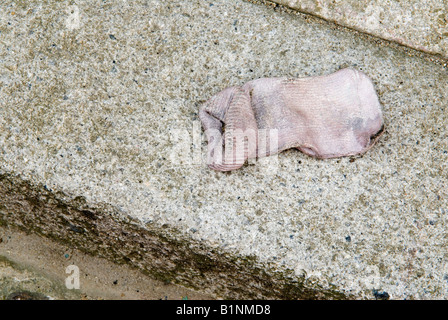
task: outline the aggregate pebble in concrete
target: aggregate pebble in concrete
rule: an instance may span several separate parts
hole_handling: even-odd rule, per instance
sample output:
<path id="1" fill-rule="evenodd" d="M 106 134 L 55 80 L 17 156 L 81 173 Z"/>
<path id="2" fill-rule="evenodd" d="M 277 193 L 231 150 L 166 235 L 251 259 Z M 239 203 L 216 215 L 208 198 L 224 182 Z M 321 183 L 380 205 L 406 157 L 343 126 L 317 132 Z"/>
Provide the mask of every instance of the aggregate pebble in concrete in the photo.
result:
<path id="1" fill-rule="evenodd" d="M 130 216 L 148 223 L 169 225 L 210 246 L 238 254 L 255 256 L 266 265 L 280 270 L 289 269 L 321 284 L 359 297 L 376 298 L 375 293 L 387 294 L 393 299 L 447 297 L 447 192 L 448 134 L 446 130 L 448 78 L 446 69 L 395 48 L 378 46 L 352 34 L 313 21 L 242 1 L 99 1 L 89 0 L 70 6 L 58 1 L 2 2 L 0 14 L 0 173 L 12 172 L 45 185 L 48 190 L 61 191 L 73 198 L 82 195 L 90 203 L 109 203 Z M 378 144 L 362 157 L 327 160 L 315 160 L 293 149 L 271 158 L 271 167 L 258 163 L 230 173 L 210 171 L 204 162 L 205 143 L 198 140 L 199 124 L 197 113 L 201 103 L 227 86 L 240 85 L 255 78 L 280 76 L 299 77 L 327 74 L 344 67 L 358 68 L 373 79 L 383 106 L 386 131 Z"/>

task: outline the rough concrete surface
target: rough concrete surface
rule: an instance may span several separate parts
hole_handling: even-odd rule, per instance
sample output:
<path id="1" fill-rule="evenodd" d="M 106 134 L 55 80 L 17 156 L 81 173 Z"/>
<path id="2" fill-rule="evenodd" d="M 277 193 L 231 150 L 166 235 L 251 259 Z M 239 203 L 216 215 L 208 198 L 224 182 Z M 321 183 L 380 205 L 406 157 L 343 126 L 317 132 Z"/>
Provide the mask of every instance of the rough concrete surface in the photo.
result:
<path id="1" fill-rule="evenodd" d="M 448 158 L 447 121 L 447 69 L 414 52 L 363 37 L 301 15 L 294 15 L 240 0 L 182 1 L 89 1 L 76 2 L 4 1 L 0 6 L 0 224 L 34 232 L 78 249 L 120 263 L 131 265 L 158 279 L 181 284 L 222 298 L 373 298 L 409 299 L 446 298 L 448 293 L 447 218 L 447 162 Z M 249 165 L 230 173 L 213 172 L 204 163 L 206 146 L 197 115 L 200 104 L 227 86 L 240 85 L 255 78 L 281 76 L 298 77 L 328 74 L 344 67 L 353 67 L 371 76 L 383 107 L 386 131 L 375 147 L 361 157 L 317 161 L 295 150 L 283 152 L 265 165 Z"/>
<path id="2" fill-rule="evenodd" d="M 443 0 L 429 0 L 425 1 L 413 0 L 402 1 L 392 0 L 372 0 L 366 1 L 346 0 L 273 0 L 272 1 L 306 13 L 312 14 L 321 18 L 380 37 L 384 39 L 391 40 L 418 49 L 448 57 L 448 3 Z"/>

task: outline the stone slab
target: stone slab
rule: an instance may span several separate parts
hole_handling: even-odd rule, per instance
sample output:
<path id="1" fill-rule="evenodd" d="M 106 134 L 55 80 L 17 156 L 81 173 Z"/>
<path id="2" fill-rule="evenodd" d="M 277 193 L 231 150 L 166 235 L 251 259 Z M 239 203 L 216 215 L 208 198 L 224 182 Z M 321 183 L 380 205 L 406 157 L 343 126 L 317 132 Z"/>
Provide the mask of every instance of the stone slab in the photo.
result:
<path id="1" fill-rule="evenodd" d="M 448 151 L 447 114 L 448 70 L 420 55 L 317 22 L 313 19 L 238 0 L 184 1 L 105 1 L 89 0 L 69 6 L 67 2 L 2 1 L 0 16 L 0 222 L 37 233 L 98 256 L 134 266 L 159 279 L 201 289 L 221 297 L 292 298 L 375 298 L 388 296 L 393 299 L 447 298 L 447 169 Z M 256 78 L 280 76 L 301 77 L 328 74 L 345 67 L 357 68 L 372 78 L 382 104 L 386 130 L 378 144 L 362 157 L 318 160 L 292 150 L 271 158 L 272 162 L 251 164 L 229 174 L 209 170 L 205 163 L 205 140 L 202 136 L 197 112 L 201 103 L 227 86 L 239 85 Z"/>
<path id="2" fill-rule="evenodd" d="M 416 0 L 405 1 L 381 0 L 358 1 L 354 0 L 345 1 L 319 0 L 272 0 L 272 2 L 287 6 L 305 13 L 309 13 L 329 21 L 364 32 L 414 48 L 442 56 L 448 59 L 448 2 L 441 0 L 420 1 Z"/>

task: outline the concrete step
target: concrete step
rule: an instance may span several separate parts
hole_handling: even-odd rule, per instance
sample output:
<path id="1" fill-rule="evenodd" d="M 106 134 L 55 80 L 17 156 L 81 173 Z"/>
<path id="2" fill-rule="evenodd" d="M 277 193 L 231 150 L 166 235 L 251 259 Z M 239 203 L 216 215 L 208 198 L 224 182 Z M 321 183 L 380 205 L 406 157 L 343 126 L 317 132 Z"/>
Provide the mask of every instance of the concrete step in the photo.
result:
<path id="1" fill-rule="evenodd" d="M 182 1 L 84 1 L 70 7 L 59 1 L 18 3 L 10 0 L 1 3 L 0 20 L 0 224 L 38 234 L 75 249 L 139 269 L 152 278 L 189 287 L 220 298 L 390 298 L 394 299 L 445 298 L 448 290 L 446 261 L 447 199 L 447 72 L 444 62 L 426 54 L 347 30 L 304 15 L 293 14 L 265 6 L 238 0 Z M 363 156 L 319 161 L 294 150 L 230 173 L 212 172 L 205 164 L 205 142 L 198 117 L 198 106 L 221 89 L 262 77 L 300 77 L 328 74 L 344 67 L 352 67 L 364 72 L 373 79 L 383 108 L 386 131 L 376 146 Z"/>
<path id="2" fill-rule="evenodd" d="M 355 0 L 343 1 L 321 0 L 272 0 L 273 3 L 277 3 L 299 11 L 313 15 L 338 24 L 364 32 L 420 50 L 443 56 L 448 59 L 448 3 L 442 0 L 432 0 L 426 1 L 410 0 L 406 1 L 374 0 L 360 2 Z"/>

